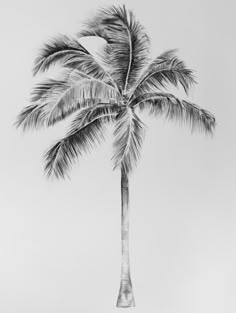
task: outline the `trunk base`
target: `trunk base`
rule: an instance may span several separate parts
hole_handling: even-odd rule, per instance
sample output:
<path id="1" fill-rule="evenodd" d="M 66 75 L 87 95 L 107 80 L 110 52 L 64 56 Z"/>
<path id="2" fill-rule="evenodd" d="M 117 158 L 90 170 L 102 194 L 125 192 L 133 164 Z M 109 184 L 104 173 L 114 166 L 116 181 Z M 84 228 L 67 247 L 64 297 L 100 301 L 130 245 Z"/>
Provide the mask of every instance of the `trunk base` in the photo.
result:
<path id="1" fill-rule="evenodd" d="M 116 306 L 120 308 L 134 307 L 135 305 L 134 297 L 133 294 L 132 289 L 132 285 L 129 283 L 125 282 L 121 282 L 121 284 L 118 298 Z"/>

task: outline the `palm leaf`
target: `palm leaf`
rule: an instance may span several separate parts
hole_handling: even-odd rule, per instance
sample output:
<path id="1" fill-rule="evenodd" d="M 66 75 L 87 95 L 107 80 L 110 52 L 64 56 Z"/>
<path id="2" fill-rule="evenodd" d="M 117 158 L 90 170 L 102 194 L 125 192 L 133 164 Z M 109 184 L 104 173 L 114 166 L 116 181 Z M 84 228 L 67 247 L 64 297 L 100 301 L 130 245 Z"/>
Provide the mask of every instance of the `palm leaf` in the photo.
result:
<path id="1" fill-rule="evenodd" d="M 65 76 L 63 78 L 58 80 L 54 79 L 46 79 L 43 81 L 35 85 L 31 92 L 31 99 L 30 99 L 32 103 L 36 104 L 40 102 L 43 102 L 43 100 L 48 98 L 53 90 L 61 90 L 63 91 L 67 89 L 70 85 Z"/>
<path id="2" fill-rule="evenodd" d="M 134 88 L 132 92 L 131 96 L 135 97 L 141 94 L 158 90 L 165 88 L 170 84 L 174 85 L 176 88 L 180 84 L 184 89 L 187 94 L 192 84 L 196 83 L 193 75 L 193 71 L 189 69 L 185 66 L 184 62 L 174 55 L 176 50 L 168 50 L 152 61 L 151 63 L 144 72 L 138 83 Z"/>
<path id="3" fill-rule="evenodd" d="M 48 150 L 45 155 L 45 171 L 48 176 L 59 178 L 64 178 L 67 176 L 72 165 L 75 161 L 82 153 L 90 151 L 93 146 L 101 142 L 104 138 L 104 123 L 112 121 L 115 117 L 117 113 L 118 108 L 117 104 L 111 105 L 107 104 L 99 104 L 96 108 L 87 108 L 78 113 L 78 114 L 72 123 L 71 128 L 66 137 L 59 141 Z"/>
<path id="4" fill-rule="evenodd" d="M 133 100 L 130 105 L 133 109 L 137 107 L 142 111 L 147 109 L 150 114 L 159 115 L 164 115 L 167 119 L 171 120 L 175 120 L 190 126 L 192 130 L 198 130 L 203 131 L 207 133 L 212 133 L 215 126 L 215 119 L 213 115 L 209 112 L 192 103 L 177 98 L 171 94 L 161 93 L 148 93 L 150 94 L 145 94 L 138 97 Z"/>
<path id="5" fill-rule="evenodd" d="M 96 80 L 92 79 L 83 79 L 77 83 L 73 86 L 69 88 L 62 94 L 55 94 L 55 101 L 52 102 L 52 100 L 50 97 L 50 102 L 45 107 L 47 119 L 47 125 L 49 126 L 54 124 L 54 123 L 63 119 L 68 115 L 82 107 L 90 106 L 94 106 L 99 102 L 116 102 L 118 97 L 117 91 L 112 87 L 101 81 Z"/>
<path id="6" fill-rule="evenodd" d="M 43 72 L 49 69 L 53 65 L 54 65 L 58 62 L 65 63 L 76 57 L 81 57 L 90 53 L 74 38 L 71 38 L 67 36 L 63 35 L 59 35 L 50 42 L 46 43 L 41 50 L 39 55 L 36 59 L 34 65 L 33 72 L 35 76 L 39 72 Z"/>
<path id="7" fill-rule="evenodd" d="M 61 35 L 46 44 L 41 50 L 41 53 L 36 59 L 33 70 L 34 76 L 39 72 L 44 72 L 52 66 L 56 64 L 62 65 L 63 67 L 75 69 L 80 72 L 89 76 L 106 82 L 112 85 L 117 88 L 111 78 L 107 73 L 103 67 L 98 62 L 75 38 L 70 38 L 64 35 Z"/>
<path id="8" fill-rule="evenodd" d="M 70 133 L 74 133 L 78 131 L 78 130 L 89 122 L 102 117 L 104 122 L 109 122 L 114 121 L 114 116 L 115 116 L 120 112 L 121 108 L 118 104 L 114 103 L 113 104 L 109 103 L 104 103 L 100 102 L 94 107 L 90 107 L 80 110 L 74 119 L 71 124 L 70 131 Z"/>
<path id="9" fill-rule="evenodd" d="M 138 117 L 130 107 L 125 107 L 119 115 L 116 122 L 114 133 L 115 138 L 114 143 L 114 150 L 115 150 L 113 158 L 115 164 L 115 168 L 121 167 L 123 171 L 127 173 L 132 171 L 133 168 L 136 164 L 140 156 L 140 151 L 144 137 L 144 125 Z"/>
<path id="10" fill-rule="evenodd" d="M 77 71 L 75 71 L 65 80 L 47 80 L 37 85 L 32 92 L 32 101 L 34 104 L 21 112 L 17 120 L 17 127 L 22 126 L 24 130 L 54 125 L 76 111 L 84 107 L 93 106 L 100 102 L 117 102 L 118 95 L 116 89 L 103 81 L 88 78 Z"/>
<path id="11" fill-rule="evenodd" d="M 131 88 L 138 78 L 142 69 L 146 65 L 149 51 L 149 39 L 142 26 L 135 18 L 132 12 L 126 10 L 125 6 L 121 7 L 115 7 L 113 6 L 109 8 L 101 10 L 97 15 L 87 22 L 85 30 L 78 34 L 79 37 L 86 36 L 97 36 L 105 39 L 107 43 L 103 51 L 102 56 L 103 61 L 109 71 L 109 72 L 116 82 L 120 91 L 124 90 L 124 93 Z"/>

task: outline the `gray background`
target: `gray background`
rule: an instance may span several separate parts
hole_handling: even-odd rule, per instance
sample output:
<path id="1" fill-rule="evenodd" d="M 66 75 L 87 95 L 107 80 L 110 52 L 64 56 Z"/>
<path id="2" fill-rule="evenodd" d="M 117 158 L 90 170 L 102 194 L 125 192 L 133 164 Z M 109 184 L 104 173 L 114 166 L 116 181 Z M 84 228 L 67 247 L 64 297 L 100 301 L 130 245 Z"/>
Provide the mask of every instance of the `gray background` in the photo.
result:
<path id="1" fill-rule="evenodd" d="M 191 1 L 187 0 L 173 1 L 126 1 L 127 7 L 134 9 L 138 18 L 145 26 L 151 38 L 153 55 L 157 55 L 169 48 L 178 48 L 180 57 L 184 59 L 189 67 L 195 69 L 198 83 L 188 99 L 214 112 L 218 125 L 213 139 L 200 134 L 191 135 L 189 129 L 159 119 L 143 118 L 149 127 L 142 153 L 142 158 L 131 180 L 131 270 L 137 307 L 130 309 L 135 312 L 188 313 L 234 313 L 236 309 L 235 298 L 236 264 L 236 218 L 235 179 L 236 175 L 235 120 L 236 108 L 234 92 L 235 86 L 235 1 Z M 119 1 L 106 2 L 69 0 L 15 1 L 1 1 L 1 97 L 0 134 L 1 138 L 0 189 L 0 312 L 5 313 L 56 313 L 75 312 L 108 313 L 117 312 L 115 305 L 119 285 L 120 265 L 120 173 L 112 171 L 111 155 L 112 157 L 111 135 L 106 143 L 84 158 L 74 167 L 70 181 L 53 183 L 47 180 L 43 174 L 42 156 L 46 148 L 63 135 L 67 124 L 61 124 L 53 129 L 23 135 L 12 126 L 18 112 L 28 104 L 30 89 L 34 82 L 31 73 L 32 63 L 42 43 L 58 33 L 73 34 L 80 29 L 80 22 L 90 15 L 91 10 L 105 3 L 124 3 Z M 95 47 L 90 41 L 90 49 Z"/>

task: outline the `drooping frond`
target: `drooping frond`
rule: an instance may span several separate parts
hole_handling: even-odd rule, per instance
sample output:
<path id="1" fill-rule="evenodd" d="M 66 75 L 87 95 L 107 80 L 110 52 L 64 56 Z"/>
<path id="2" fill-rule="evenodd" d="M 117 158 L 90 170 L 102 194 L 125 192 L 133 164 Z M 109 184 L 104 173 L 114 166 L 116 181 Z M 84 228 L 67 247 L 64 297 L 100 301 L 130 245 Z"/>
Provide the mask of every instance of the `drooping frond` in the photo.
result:
<path id="1" fill-rule="evenodd" d="M 105 123 L 113 120 L 118 112 L 118 106 L 115 104 L 113 105 L 105 103 L 107 104 L 101 104 L 94 108 L 87 108 L 79 112 L 72 123 L 71 128 L 66 137 L 59 141 L 46 152 L 45 157 L 45 171 L 48 176 L 59 178 L 65 178 L 69 171 L 72 165 L 79 156 L 85 152 L 89 152 L 94 145 L 101 142 L 104 138 L 104 129 Z"/>
<path id="2" fill-rule="evenodd" d="M 133 168 L 136 164 L 140 156 L 140 151 L 144 137 L 145 126 L 139 118 L 131 108 L 127 106 L 122 111 L 117 118 L 114 133 L 115 138 L 114 143 L 114 155 L 113 157 L 115 165 L 115 168 L 120 167 L 127 173 L 132 171 Z"/>
<path id="3" fill-rule="evenodd" d="M 52 66 L 56 64 L 59 64 L 67 68 L 71 68 L 81 72 L 82 73 L 96 79 L 102 80 L 107 83 L 113 85 L 113 87 L 117 88 L 111 78 L 102 66 L 75 38 L 70 38 L 64 35 L 61 35 L 45 45 L 40 54 L 36 59 L 34 66 L 33 72 L 35 76 L 39 72 L 43 72 L 47 70 Z"/>
<path id="4" fill-rule="evenodd" d="M 102 81 L 88 78 L 82 75 L 78 72 L 74 71 L 74 73 L 64 81 L 48 80 L 36 85 L 32 93 L 32 101 L 34 104 L 28 108 L 23 110 L 21 114 L 18 117 L 17 126 L 22 126 L 24 130 L 37 128 L 45 126 L 50 126 L 62 120 L 79 109 L 90 106 L 95 106 L 98 102 L 116 103 L 119 96 L 115 88 Z"/>
<path id="5" fill-rule="evenodd" d="M 64 35 L 60 35 L 52 40 L 52 41 L 45 44 L 35 61 L 33 70 L 34 76 L 39 72 L 43 72 L 49 69 L 53 65 L 54 65 L 58 62 L 65 63 L 76 58 L 84 56 L 89 54 L 89 52 L 75 39 Z"/>
<path id="6" fill-rule="evenodd" d="M 54 124 L 54 123 L 63 119 L 69 114 L 77 110 L 82 107 L 90 106 L 94 106 L 100 102 L 116 102 L 118 97 L 117 91 L 112 87 L 103 82 L 92 79 L 83 79 L 77 83 L 73 86 L 67 89 L 64 93 L 59 95 L 55 94 L 55 101 L 52 102 L 52 97 L 49 98 L 49 103 L 45 107 L 47 119 L 47 125 L 49 126 Z"/>
<path id="7" fill-rule="evenodd" d="M 195 82 L 192 70 L 188 69 L 183 62 L 179 58 L 175 56 L 175 50 L 170 50 L 165 52 L 151 62 L 150 64 L 144 72 L 138 83 L 132 92 L 133 98 L 141 94 L 158 90 L 165 88 L 170 84 L 176 86 L 181 85 L 184 89 L 187 94 L 189 89 Z"/>
<path id="8" fill-rule="evenodd" d="M 47 79 L 42 82 L 37 84 L 33 89 L 31 93 L 31 101 L 32 105 L 24 108 L 17 118 L 16 125 L 18 127 L 22 127 L 24 131 L 30 129 L 37 129 L 45 125 L 46 117 L 46 111 L 44 107 L 51 101 L 52 103 L 53 99 L 52 96 L 56 94 L 61 94 L 65 92 L 70 86 L 74 84 L 74 81 L 67 81 L 65 76 L 62 77 L 64 78 L 60 80 L 52 79 Z M 69 111 L 68 114 L 69 116 Z"/>
<path id="9" fill-rule="evenodd" d="M 100 12 L 90 20 L 86 24 L 85 30 L 78 34 L 79 37 L 86 36 L 97 36 L 105 39 L 107 43 L 103 51 L 102 58 L 109 72 L 116 82 L 120 90 L 126 93 L 136 82 L 143 68 L 147 63 L 149 51 L 149 39 L 142 26 L 135 18 L 134 14 L 130 11 L 126 10 L 125 6 L 121 7 L 113 6 L 107 9 L 100 10 Z"/>
<path id="10" fill-rule="evenodd" d="M 164 115 L 167 119 L 171 120 L 175 120 L 185 124 L 187 124 L 191 127 L 192 131 L 197 130 L 203 131 L 211 134 L 215 126 L 215 119 L 213 115 L 209 112 L 192 103 L 177 98 L 171 94 L 163 93 L 151 93 L 147 94 L 144 94 L 134 99 L 130 105 L 133 109 L 137 107 L 141 110 L 149 110 L 149 113 L 157 116 L 160 115 Z"/>

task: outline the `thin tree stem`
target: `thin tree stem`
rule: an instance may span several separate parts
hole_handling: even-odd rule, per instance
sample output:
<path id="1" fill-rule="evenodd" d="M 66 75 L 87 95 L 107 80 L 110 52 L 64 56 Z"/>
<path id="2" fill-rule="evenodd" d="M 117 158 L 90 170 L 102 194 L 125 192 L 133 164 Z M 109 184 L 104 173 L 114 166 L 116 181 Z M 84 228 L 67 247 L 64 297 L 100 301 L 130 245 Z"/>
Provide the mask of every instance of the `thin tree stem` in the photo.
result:
<path id="1" fill-rule="evenodd" d="M 133 295 L 131 279 L 130 274 L 129 251 L 129 184 L 127 172 L 126 174 L 124 170 L 121 170 L 121 200 L 122 204 L 121 217 L 121 229 L 122 251 L 121 276 L 120 288 L 117 303 L 117 307 L 128 307 L 135 306 L 134 298 Z"/>

